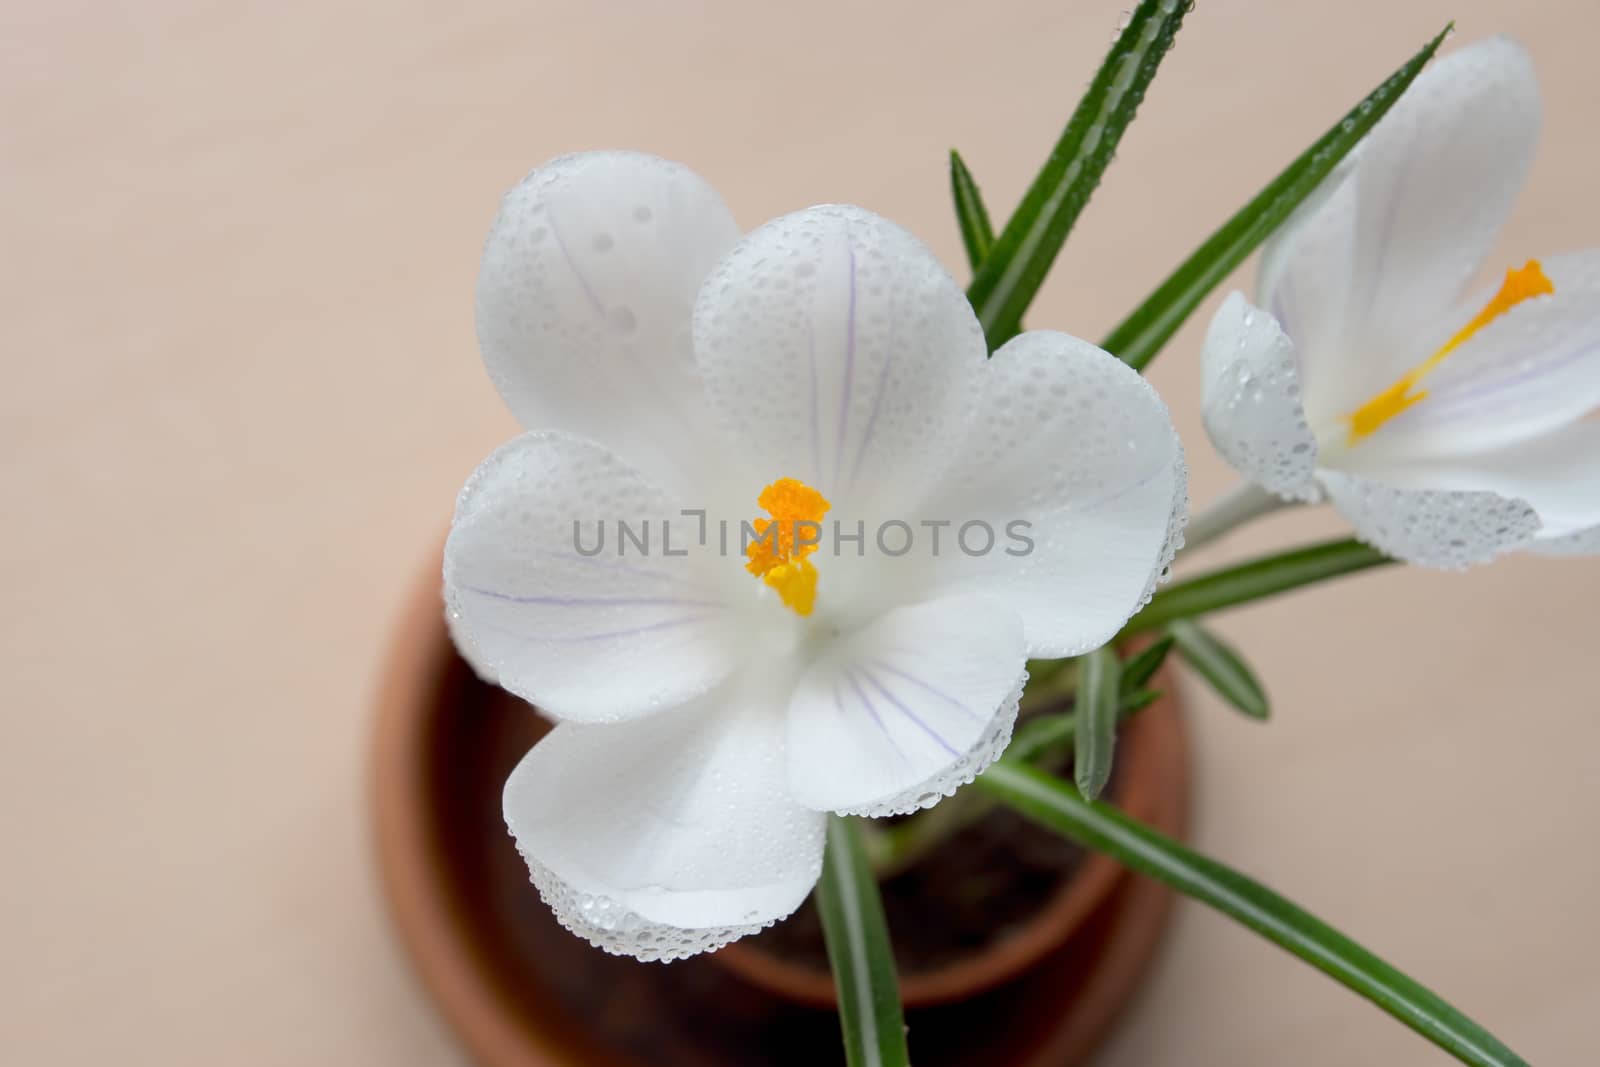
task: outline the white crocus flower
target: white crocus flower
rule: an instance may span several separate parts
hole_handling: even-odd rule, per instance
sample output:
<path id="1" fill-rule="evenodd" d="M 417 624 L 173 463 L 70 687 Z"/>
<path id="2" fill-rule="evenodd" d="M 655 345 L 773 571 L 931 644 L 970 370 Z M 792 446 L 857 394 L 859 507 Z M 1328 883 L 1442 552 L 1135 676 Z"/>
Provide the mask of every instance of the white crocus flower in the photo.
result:
<path id="1" fill-rule="evenodd" d="M 1252 482 L 1285 498 L 1329 499 L 1362 539 L 1394 557 L 1429 566 L 1461 567 L 1518 547 L 1557 554 L 1600 551 L 1600 423 L 1587 417 L 1600 405 L 1600 253 L 1592 251 L 1527 262 L 1484 291 L 1470 291 L 1511 208 L 1534 151 L 1541 111 L 1530 58 L 1511 40 L 1492 39 L 1455 53 L 1422 74 L 1317 201 L 1305 206 L 1265 250 L 1259 278 L 1259 308 L 1233 293 L 1213 320 L 1204 347 L 1204 417 L 1209 434 L 1220 453 Z"/>
<path id="2" fill-rule="evenodd" d="M 446 598 L 457 643 L 476 668 L 559 721 L 507 781 L 503 812 L 541 893 L 565 925 L 607 951 L 663 960 L 711 949 L 790 914 L 819 878 L 826 811 L 887 815 L 925 807 L 974 778 L 1008 743 L 1029 656 L 1066 656 L 1101 646 L 1148 597 L 1174 552 L 1185 502 L 1183 455 L 1163 404 L 1138 374 L 1092 345 L 1057 332 L 1029 332 L 986 360 L 983 335 L 962 291 L 923 245 L 890 222 L 856 207 L 822 206 L 781 218 L 742 238 L 718 195 L 687 168 L 640 154 L 602 153 L 564 157 L 536 171 L 506 197 L 486 247 L 476 303 L 480 340 L 490 375 L 528 432 L 491 455 L 463 489 L 445 555 Z M 780 524 L 819 522 L 820 545 L 758 540 L 745 556 L 739 526 L 766 513 Z M 1001 542 L 972 556 L 957 543 L 961 525 L 986 521 Z M 616 540 L 615 521 L 651 526 L 651 552 Z M 590 556 L 601 522 L 612 524 L 604 551 Z M 1005 534 L 1020 519 L 1034 549 Z"/>

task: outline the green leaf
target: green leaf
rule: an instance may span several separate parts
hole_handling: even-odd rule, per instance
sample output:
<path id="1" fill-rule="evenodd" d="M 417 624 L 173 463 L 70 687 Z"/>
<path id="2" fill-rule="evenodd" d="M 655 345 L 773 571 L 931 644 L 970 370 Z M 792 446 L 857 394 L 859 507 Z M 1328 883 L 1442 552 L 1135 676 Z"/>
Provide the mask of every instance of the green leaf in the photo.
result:
<path id="1" fill-rule="evenodd" d="M 958 224 L 971 269 L 976 272 L 988 255 L 994 242 L 993 229 L 978 187 L 958 151 L 952 149 L 950 155 L 952 193 Z"/>
<path id="2" fill-rule="evenodd" d="M 1206 573 L 1173 584 L 1156 594 L 1147 606 L 1129 621 L 1122 636 L 1161 627 L 1176 619 L 1194 617 L 1274 595 L 1320 581 L 1395 562 L 1378 551 L 1354 540 L 1337 540 L 1297 548 Z"/>
<path id="3" fill-rule="evenodd" d="M 1121 692 L 1125 695 L 1142 688 L 1152 679 L 1166 658 L 1175 641 L 1172 635 L 1164 634 L 1122 663 L 1120 682 Z"/>
<path id="4" fill-rule="evenodd" d="M 1120 661 L 1112 647 L 1108 645 L 1082 656 L 1081 679 L 1075 712 L 1074 770 L 1077 786 L 1087 799 L 1099 797 L 1109 778 L 1112 766 L 1119 706 Z"/>
<path id="5" fill-rule="evenodd" d="M 1031 718 L 1020 726 L 1004 754 L 1004 758 L 1033 762 L 1047 752 L 1069 753 L 1073 751 L 1077 726 L 1077 714 L 1071 711 Z M 1117 719 L 1119 724 L 1161 697 L 1161 691 L 1148 688 L 1130 688 L 1123 684 L 1118 704 Z"/>
<path id="6" fill-rule="evenodd" d="M 1253 718 L 1264 720 L 1269 716 L 1269 700 L 1263 688 L 1254 674 L 1237 651 L 1221 639 L 1193 621 L 1180 618 L 1168 626 L 1169 635 L 1176 639 L 1178 652 L 1188 664 L 1208 682 L 1215 691 L 1242 713 Z"/>
<path id="7" fill-rule="evenodd" d="M 847 1063 L 851 1067 L 905 1067 L 909 1060 L 894 959 L 878 889 L 857 829 L 850 819 L 832 816 L 828 821 L 823 871 L 815 892 L 835 984 Z"/>
<path id="8" fill-rule="evenodd" d="M 1209 293 L 1298 207 L 1399 99 L 1452 30 L 1453 22 L 1360 102 L 1199 247 L 1166 280 L 1105 339 L 1101 346 L 1137 369 L 1143 369 Z"/>
<path id="9" fill-rule="evenodd" d="M 977 780 L 981 787 L 1028 817 L 1222 912 L 1343 983 L 1463 1062 L 1478 1067 L 1528 1067 L 1525 1062 L 1484 1029 L 1435 994 L 1333 928 L 1271 890 L 1217 862 L 1196 853 L 1104 803 L 1086 803 L 1070 785 L 1036 769 L 1010 761 L 998 761 Z"/>
<path id="10" fill-rule="evenodd" d="M 1191 0 L 1141 0 L 1070 119 L 1051 154 L 975 275 L 968 296 L 983 326 L 991 352 L 1020 331 L 1021 321 L 1073 226 L 1101 178 L 1192 4 Z"/>
<path id="11" fill-rule="evenodd" d="M 1030 719 L 1019 725 L 1002 758 L 1031 762 L 1048 751 L 1065 749 L 1070 750 L 1076 729 L 1076 715 L 1070 712 L 1045 715 Z"/>
<path id="12" fill-rule="evenodd" d="M 1160 698 L 1162 694 L 1160 690 L 1148 688 L 1141 688 L 1125 692 L 1121 699 L 1119 717 L 1123 719 L 1127 718 L 1152 704 Z"/>

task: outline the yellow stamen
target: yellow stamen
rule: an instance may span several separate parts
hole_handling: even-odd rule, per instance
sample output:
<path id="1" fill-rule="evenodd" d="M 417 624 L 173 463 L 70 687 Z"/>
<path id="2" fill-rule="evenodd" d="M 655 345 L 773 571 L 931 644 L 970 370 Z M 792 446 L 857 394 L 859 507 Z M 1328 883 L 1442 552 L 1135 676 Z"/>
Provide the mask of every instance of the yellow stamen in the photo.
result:
<path id="1" fill-rule="evenodd" d="M 789 563 L 778 565 L 765 574 L 764 580 L 767 585 L 777 591 L 783 604 L 802 617 L 808 617 L 812 612 L 816 596 L 817 570 L 813 564 L 805 560 L 796 560 Z"/>
<path id="2" fill-rule="evenodd" d="M 822 518 L 831 505 L 818 491 L 795 479 L 781 478 L 762 489 L 757 504 L 770 514 L 771 518 L 758 518 L 751 524 L 757 535 L 745 548 L 747 570 L 778 592 L 783 603 L 801 616 L 810 616 L 814 606 L 818 571 L 805 558 L 815 551 Z"/>
<path id="3" fill-rule="evenodd" d="M 1353 445 L 1376 431 L 1394 417 L 1424 399 L 1427 391 L 1411 391 L 1421 380 L 1435 369 L 1456 349 L 1481 329 L 1525 300 L 1554 293 L 1554 287 L 1537 260 L 1529 260 L 1522 268 L 1509 268 L 1501 288 L 1482 310 L 1430 357 L 1345 417 L 1349 425 L 1348 444 Z"/>

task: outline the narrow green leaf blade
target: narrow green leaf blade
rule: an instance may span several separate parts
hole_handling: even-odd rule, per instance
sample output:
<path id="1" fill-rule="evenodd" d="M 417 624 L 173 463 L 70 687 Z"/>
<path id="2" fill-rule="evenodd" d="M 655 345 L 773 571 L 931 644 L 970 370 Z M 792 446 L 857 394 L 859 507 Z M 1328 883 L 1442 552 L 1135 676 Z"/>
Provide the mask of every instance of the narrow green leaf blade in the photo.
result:
<path id="1" fill-rule="evenodd" d="M 1086 803 L 1070 785 L 1036 769 L 1010 761 L 999 761 L 977 779 L 981 787 L 1028 817 L 1220 911 L 1346 985 L 1463 1062 L 1478 1067 L 1529 1067 L 1524 1061 L 1483 1028 L 1434 993 L 1327 924 L 1271 890 L 1225 866 L 1192 851 L 1104 803 Z"/>
<path id="2" fill-rule="evenodd" d="M 1169 625 L 1168 632 L 1176 641 L 1178 652 L 1187 663 L 1210 684 L 1215 691 L 1238 710 L 1252 718 L 1263 720 L 1268 718 L 1270 710 L 1267 694 L 1254 674 L 1237 651 L 1220 638 L 1191 620 L 1179 619 Z"/>
<path id="3" fill-rule="evenodd" d="M 1091 800 L 1099 796 L 1109 779 L 1112 765 L 1119 706 L 1120 661 L 1109 644 L 1082 657 L 1082 672 L 1075 713 L 1074 770 L 1077 786 L 1084 796 Z"/>
<path id="4" fill-rule="evenodd" d="M 1019 332 L 1021 321 L 1078 217 L 1101 178 L 1161 62 L 1173 43 L 1192 0 L 1141 0 L 1069 120 L 1053 151 L 979 268 L 968 293 L 992 351 Z"/>
<path id="5" fill-rule="evenodd" d="M 1161 698 L 1162 691 L 1148 688 L 1141 688 L 1125 693 L 1121 700 L 1120 717 L 1127 718 L 1152 704 Z"/>
<path id="6" fill-rule="evenodd" d="M 991 222 L 977 185 L 958 151 L 952 149 L 950 155 L 952 194 L 959 228 L 971 268 L 975 273 L 989 254 L 995 239 Z"/>
<path id="7" fill-rule="evenodd" d="M 1032 762 L 1047 752 L 1071 752 L 1074 747 L 1078 719 L 1075 711 L 1035 717 L 1021 725 L 1004 754 L 1004 758 Z M 1129 688 L 1123 684 L 1120 695 L 1117 714 L 1119 723 L 1147 707 L 1161 697 L 1161 691 L 1148 688 Z"/>
<path id="8" fill-rule="evenodd" d="M 905 1067 L 909 1060 L 894 959 L 877 886 L 856 827 L 849 819 L 832 815 L 828 822 L 823 872 L 815 892 L 836 989 L 847 1064 L 851 1067 Z"/>
<path id="9" fill-rule="evenodd" d="M 1054 750 L 1070 750 L 1075 736 L 1077 717 L 1073 711 L 1036 717 L 1020 725 L 1002 758 L 1031 762 L 1047 752 Z"/>
<path id="10" fill-rule="evenodd" d="M 1174 637 L 1170 634 L 1164 634 L 1123 662 L 1120 675 L 1120 689 L 1124 696 L 1145 686 L 1157 672 L 1175 643 Z"/>
<path id="11" fill-rule="evenodd" d="M 1297 548 L 1213 571 L 1175 583 L 1160 591 L 1124 628 L 1123 635 L 1156 629 L 1180 618 L 1191 618 L 1292 590 L 1303 586 L 1393 562 L 1391 558 L 1355 540 L 1336 540 Z"/>
<path id="12" fill-rule="evenodd" d="M 1104 340 L 1101 346 L 1137 369 L 1145 367 L 1212 289 L 1230 273 L 1306 199 L 1400 98 L 1452 30 L 1451 24 L 1369 94 L 1210 237 Z"/>

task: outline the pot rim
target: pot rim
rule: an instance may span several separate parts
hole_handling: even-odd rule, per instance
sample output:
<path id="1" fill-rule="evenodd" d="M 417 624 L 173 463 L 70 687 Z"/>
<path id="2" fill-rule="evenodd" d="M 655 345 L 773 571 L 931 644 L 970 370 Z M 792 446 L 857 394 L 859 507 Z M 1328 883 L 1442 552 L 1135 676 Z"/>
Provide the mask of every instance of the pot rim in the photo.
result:
<path id="1" fill-rule="evenodd" d="M 428 791 L 418 785 L 427 779 L 432 719 L 427 713 L 448 683 L 457 657 L 445 623 L 441 576 L 431 568 L 405 602 L 381 674 L 371 757 L 369 790 L 383 893 L 415 970 L 474 1059 L 486 1064 L 561 1067 L 565 1045 L 559 1036 L 524 1024 L 503 996 L 472 947 L 473 940 L 449 893 L 447 882 L 437 875 L 445 862 L 438 840 L 418 829 L 429 825 Z"/>

